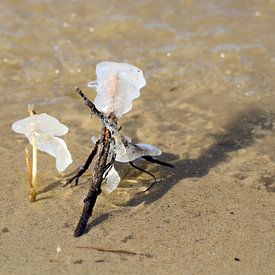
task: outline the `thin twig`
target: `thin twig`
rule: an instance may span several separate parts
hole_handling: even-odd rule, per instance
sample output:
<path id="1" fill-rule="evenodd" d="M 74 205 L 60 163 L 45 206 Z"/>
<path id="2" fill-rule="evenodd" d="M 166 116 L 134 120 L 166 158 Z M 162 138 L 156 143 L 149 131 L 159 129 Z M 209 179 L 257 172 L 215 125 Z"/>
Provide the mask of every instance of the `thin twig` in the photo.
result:
<path id="1" fill-rule="evenodd" d="M 77 248 L 88 249 L 92 249 L 102 252 L 117 253 L 122 254 L 133 255 L 133 256 L 137 255 L 149 257 L 152 257 L 152 255 L 148 253 L 139 253 L 127 250 L 119 249 L 118 250 L 112 249 L 107 249 L 91 246 L 77 246 Z"/>
<path id="2" fill-rule="evenodd" d="M 155 176 L 151 173 L 149 171 L 145 171 L 147 170 L 141 168 L 137 166 L 131 161 L 128 163 L 134 168 L 149 175 L 154 178 L 154 182 L 158 181 L 157 180 Z"/>
<path id="3" fill-rule="evenodd" d="M 110 129 L 118 131 L 116 123 L 112 122 L 115 121 L 116 121 L 116 118 L 114 116 L 112 117 L 112 121 L 107 117 L 96 108 L 93 102 L 90 101 L 86 95 L 82 92 L 80 88 L 76 86 L 75 88 L 77 93 L 83 98 L 86 106 L 90 109 L 91 113 L 96 115 L 102 122 L 104 126 L 108 127 Z"/>
<path id="4" fill-rule="evenodd" d="M 27 170 L 28 179 L 30 187 L 30 188 L 34 187 L 32 185 L 32 168 L 30 162 L 30 158 L 29 151 L 27 147 L 25 147 L 25 158 L 26 162 Z"/>
<path id="5" fill-rule="evenodd" d="M 149 156 L 143 156 L 142 158 L 152 163 L 154 163 L 164 166 L 172 168 L 174 168 L 174 165 L 171 164 L 163 161 L 161 161 L 153 157 Z"/>
<path id="6" fill-rule="evenodd" d="M 70 184 L 74 181 L 75 181 L 75 185 L 78 185 L 79 179 L 88 169 L 94 158 L 96 154 L 97 153 L 99 140 L 98 140 L 95 145 L 93 149 L 85 162 L 79 169 L 78 173 L 72 177 L 68 179 L 66 183 L 62 186 L 65 187 Z"/>

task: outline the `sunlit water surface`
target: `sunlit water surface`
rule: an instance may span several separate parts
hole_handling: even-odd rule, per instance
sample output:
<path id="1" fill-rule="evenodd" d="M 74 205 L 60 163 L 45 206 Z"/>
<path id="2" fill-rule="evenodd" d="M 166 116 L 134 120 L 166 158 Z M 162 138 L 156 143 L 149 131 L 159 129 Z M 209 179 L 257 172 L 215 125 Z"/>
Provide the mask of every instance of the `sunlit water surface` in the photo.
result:
<path id="1" fill-rule="evenodd" d="M 75 160 L 73 167 L 77 167 L 83 162 L 91 147 L 90 137 L 98 132 L 100 124 L 95 119 L 91 120 L 88 111 L 73 90 L 74 85 L 80 86 L 93 99 L 96 94 L 85 85 L 95 78 L 95 64 L 104 60 L 128 62 L 140 67 L 145 73 L 148 85 L 141 91 L 141 97 L 134 102 L 133 109 L 120 120 L 124 134 L 132 137 L 134 141 L 151 143 L 161 148 L 165 153 L 163 159 L 179 166 L 195 163 L 192 171 L 182 174 L 179 178 L 206 174 L 220 163 L 229 163 L 236 153 L 239 160 L 222 168 L 221 172 L 242 179 L 255 172 L 263 187 L 272 190 L 273 174 L 265 167 L 272 167 L 275 156 L 274 126 L 275 88 L 275 31 L 275 1 L 238 1 L 234 0 L 220 1 L 144 1 L 75 1 L 71 0 L 61 1 L 30 1 L 2 0 L 0 4 L 0 80 L 1 94 L 0 101 L 1 151 L 22 157 L 25 140 L 11 132 L 10 127 L 12 122 L 27 115 L 27 103 L 34 104 L 37 112 L 46 112 L 57 117 L 70 128 L 70 133 L 65 138 Z M 50 175 L 56 172 L 53 167 L 42 171 Z"/>

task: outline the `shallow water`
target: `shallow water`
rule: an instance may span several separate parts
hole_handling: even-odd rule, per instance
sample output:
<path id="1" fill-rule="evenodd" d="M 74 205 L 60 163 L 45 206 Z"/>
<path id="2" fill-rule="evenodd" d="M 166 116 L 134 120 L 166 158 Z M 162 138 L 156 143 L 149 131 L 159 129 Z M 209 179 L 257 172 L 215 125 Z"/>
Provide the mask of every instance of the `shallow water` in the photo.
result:
<path id="1" fill-rule="evenodd" d="M 102 203 L 105 210 L 114 205 L 128 204 L 132 206 L 144 201 L 149 204 L 162 198 L 180 182 L 190 178 L 199 181 L 210 173 L 218 182 L 223 175 L 238 186 L 273 193 L 275 174 L 275 143 L 274 139 L 275 107 L 275 1 L 238 0 L 214 1 L 193 0 L 177 1 L 108 1 L 68 0 L 64 1 L 38 0 L 1 0 L 0 5 L 0 80 L 1 94 L 0 103 L 1 155 L 7 162 L 2 168 L 4 177 L 9 178 L 7 167 L 15 172 L 13 176 L 17 182 L 24 177 L 24 163 L 23 148 L 27 142 L 12 132 L 10 127 L 12 122 L 27 115 L 27 103 L 34 104 L 38 113 L 45 112 L 57 117 L 70 128 L 70 133 L 65 137 L 74 159 L 70 172 L 82 163 L 91 148 L 90 136 L 98 134 L 99 122 L 95 119 L 90 120 L 89 113 L 72 89 L 77 84 L 93 99 L 96 93 L 85 87 L 88 82 L 95 79 L 95 64 L 104 60 L 127 62 L 140 67 L 145 73 L 147 85 L 141 92 L 141 97 L 134 102 L 133 109 L 120 120 L 125 135 L 132 137 L 134 141 L 151 143 L 161 148 L 164 153 L 162 159 L 176 164 L 175 172 L 148 167 L 168 181 L 164 191 L 160 184 L 149 194 L 137 199 L 132 196 L 129 186 L 139 188 L 149 179 L 144 176 L 130 171 L 128 176 L 132 181 L 123 180 L 120 198 L 113 194 Z M 49 157 L 41 155 L 40 168 L 41 177 L 46 191 L 54 189 L 55 169 Z M 19 190 L 11 190 L 15 198 L 21 198 L 26 191 L 23 187 Z M 67 211 L 71 201 L 65 197 L 66 205 L 62 206 Z M 78 197 L 84 196 L 87 187 L 83 186 Z M 74 209 L 79 214 L 82 206 L 80 202 Z M 6 194 L 1 201 L 6 204 Z M 26 202 L 20 203 L 26 207 Z"/>
<path id="2" fill-rule="evenodd" d="M 275 61 L 274 50 L 274 14 L 275 6 L 274 1 L 241 1 L 195 1 L 147 1 L 135 3 L 128 1 L 58 1 L 2 1 L 0 14 L 1 32 L 0 54 L 2 65 L 0 70 L 2 93 L 0 101 L 1 107 L 2 135 L 1 145 L 15 153 L 17 149 L 9 140 L 21 139 L 10 134 L 9 127 L 12 121 L 25 115 L 27 103 L 34 103 L 38 112 L 47 112 L 58 117 L 72 129 L 67 139 L 77 151 L 80 146 L 89 146 L 89 128 L 94 126 L 90 124 L 87 111 L 81 106 L 81 102 L 73 92 L 72 87 L 77 84 L 87 90 L 86 83 L 95 78 L 95 64 L 103 60 L 125 61 L 141 67 L 145 73 L 148 83 L 142 91 L 142 95 L 134 104 L 134 109 L 121 120 L 125 133 L 138 141 L 154 143 L 169 153 L 175 154 L 180 158 L 196 158 L 217 140 L 216 135 L 224 134 L 233 136 L 237 133 L 227 133 L 232 123 L 240 124 L 242 119 L 256 120 L 239 126 L 238 131 L 246 131 L 247 124 L 254 123 L 248 137 L 239 132 L 239 141 L 243 143 L 255 141 L 260 135 L 260 141 L 255 150 L 263 151 L 273 160 L 275 155 L 269 148 L 272 135 Z M 89 89 L 89 94 L 92 99 L 96 93 Z M 268 130 L 263 129 L 266 122 Z M 268 138 L 269 144 L 263 141 Z"/>

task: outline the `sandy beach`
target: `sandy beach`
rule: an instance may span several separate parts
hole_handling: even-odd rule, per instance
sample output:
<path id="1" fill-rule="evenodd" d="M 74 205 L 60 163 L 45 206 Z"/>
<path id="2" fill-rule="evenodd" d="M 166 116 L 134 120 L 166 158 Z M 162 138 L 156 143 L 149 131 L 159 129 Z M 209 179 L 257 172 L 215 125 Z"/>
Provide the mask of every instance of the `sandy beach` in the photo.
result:
<path id="1" fill-rule="evenodd" d="M 13 1 L 3 0 L 0 4 L 1 35 L 0 40 L 1 65 L 0 132 L 1 173 L 0 212 L 0 274 L 250 274 L 275 274 L 275 234 L 275 111 L 274 1 L 206 1 L 122 1 L 57 1 Z M 159 166 L 140 161 L 138 165 L 154 174 L 160 181 L 146 193 L 137 194 L 150 185 L 151 177 L 124 164 L 116 165 L 122 179 L 118 188 L 109 195 L 104 184 L 85 235 L 74 239 L 73 233 L 82 211 L 83 200 L 88 191 L 90 171 L 81 179 L 79 186 L 62 187 L 64 180 L 83 164 L 93 146 L 90 138 L 100 133 L 100 121 L 91 115 L 72 87 L 79 85 L 93 101 L 96 93 L 85 86 L 95 78 L 95 65 L 104 60 L 133 63 L 144 71 L 147 84 L 133 104 L 133 109 L 119 120 L 123 135 L 131 137 L 134 142 L 154 144 L 164 152 L 158 159 L 174 164 L 174 169 Z M 64 138 L 74 159 L 73 164 L 62 174 L 57 174 L 54 158 L 38 151 L 38 200 L 32 204 L 28 200 L 29 189 L 26 172 L 24 147 L 29 146 L 26 138 L 11 131 L 12 122 L 27 116 L 27 104 L 34 104 L 37 113 L 45 112 L 56 117 L 70 129 Z"/>

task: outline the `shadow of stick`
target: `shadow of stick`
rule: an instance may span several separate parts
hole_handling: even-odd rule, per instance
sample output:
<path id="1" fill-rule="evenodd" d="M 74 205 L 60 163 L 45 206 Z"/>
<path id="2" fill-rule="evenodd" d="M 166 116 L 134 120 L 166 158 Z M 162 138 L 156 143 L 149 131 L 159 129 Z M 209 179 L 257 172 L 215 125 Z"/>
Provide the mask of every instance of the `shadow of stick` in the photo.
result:
<path id="1" fill-rule="evenodd" d="M 215 135 L 216 142 L 197 159 L 190 159 L 178 160 L 172 163 L 176 166 L 172 171 L 167 169 L 167 180 L 154 186 L 150 191 L 139 196 L 135 197 L 126 203 L 127 206 L 135 206 L 141 203 L 149 204 L 159 199 L 176 184 L 183 179 L 191 177 L 202 177 L 208 174 L 210 170 L 216 166 L 221 162 L 226 161 L 227 154 L 249 146 L 253 144 L 254 140 L 254 135 L 253 133 L 256 127 L 260 127 L 265 130 L 272 130 L 275 119 L 275 115 L 259 109 L 251 109 L 237 115 L 229 124 L 225 126 L 225 133 L 220 135 Z M 170 159 L 174 155 L 170 154 Z M 169 162 L 169 159 L 164 160 Z"/>

